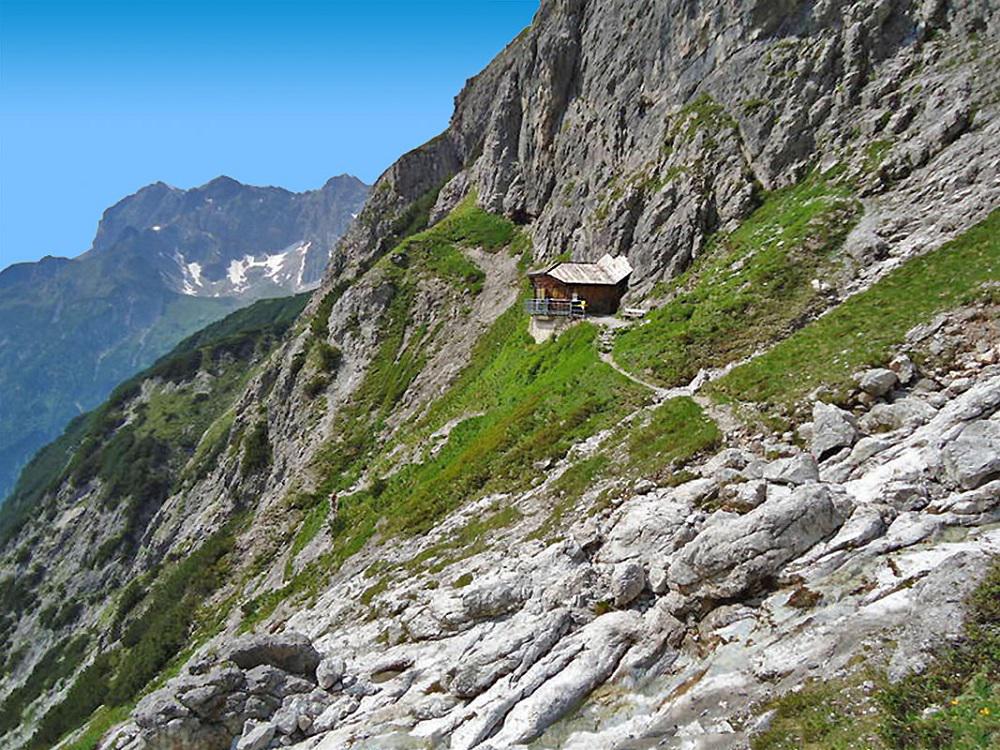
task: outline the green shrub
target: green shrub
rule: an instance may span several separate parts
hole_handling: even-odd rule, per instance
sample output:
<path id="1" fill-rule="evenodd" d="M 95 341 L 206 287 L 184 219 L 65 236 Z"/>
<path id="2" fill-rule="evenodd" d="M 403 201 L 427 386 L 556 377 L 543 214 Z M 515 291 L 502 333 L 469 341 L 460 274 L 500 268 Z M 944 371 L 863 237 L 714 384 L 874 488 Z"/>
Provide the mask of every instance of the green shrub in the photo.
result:
<path id="1" fill-rule="evenodd" d="M 132 578 L 122 591 L 116 605 L 112 621 L 112 630 L 116 632 L 120 625 L 139 603 L 144 600 L 148 592 L 140 577 Z"/>
<path id="2" fill-rule="evenodd" d="M 258 420 L 250 430 L 243 437 L 243 456 L 241 464 L 241 474 L 244 479 L 265 470 L 271 464 L 271 448 L 269 438 L 267 418 L 263 418 Z"/>
<path id="3" fill-rule="evenodd" d="M 316 342 L 316 349 L 320 367 L 326 371 L 335 371 L 340 365 L 342 358 L 342 353 L 340 349 L 323 341 Z"/>
<path id="4" fill-rule="evenodd" d="M 303 388 L 306 398 L 313 399 L 325 390 L 329 386 L 330 382 L 329 378 L 325 375 L 316 375 L 307 382 Z"/>
<path id="5" fill-rule="evenodd" d="M 426 229 L 428 225 L 430 212 L 436 201 L 442 187 L 446 184 L 447 180 L 425 192 L 408 206 L 391 224 L 387 245 L 393 245 L 410 236 Z"/>
<path id="6" fill-rule="evenodd" d="M 51 630 L 57 631 L 77 620 L 83 609 L 83 603 L 77 600 L 72 600 L 68 602 L 52 604 L 42 610 L 39 614 L 39 621 L 42 626 Z"/>
<path id="7" fill-rule="evenodd" d="M 337 286 L 325 295 L 318 306 L 316 311 L 310 321 L 310 330 L 312 337 L 318 340 L 325 341 L 329 334 L 329 319 L 333 306 L 342 294 L 343 290 Z"/>

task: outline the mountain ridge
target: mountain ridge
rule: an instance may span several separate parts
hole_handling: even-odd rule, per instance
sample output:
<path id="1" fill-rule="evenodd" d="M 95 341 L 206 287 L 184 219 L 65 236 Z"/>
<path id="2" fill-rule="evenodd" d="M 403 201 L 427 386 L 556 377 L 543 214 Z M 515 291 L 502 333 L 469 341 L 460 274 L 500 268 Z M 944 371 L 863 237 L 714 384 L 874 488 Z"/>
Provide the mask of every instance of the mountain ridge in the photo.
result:
<path id="1" fill-rule="evenodd" d="M 366 197 L 368 187 L 352 176 L 342 175 L 329 179 L 321 189 L 297 193 L 277 188 L 256 188 L 222 177 L 186 191 L 158 182 L 142 188 L 103 212 L 91 249 L 72 259 L 47 257 L 35 263 L 19 263 L 0 271 L 1 309 L 0 332 L 0 384 L 11 397 L 0 403 L 0 498 L 13 486 L 16 471 L 41 445 L 55 437 L 71 417 L 97 405 L 120 380 L 154 361 L 180 339 L 242 305 L 261 298 L 297 293 L 315 287 L 338 239 Z M 72 309 L 72 322 L 62 311 Z"/>

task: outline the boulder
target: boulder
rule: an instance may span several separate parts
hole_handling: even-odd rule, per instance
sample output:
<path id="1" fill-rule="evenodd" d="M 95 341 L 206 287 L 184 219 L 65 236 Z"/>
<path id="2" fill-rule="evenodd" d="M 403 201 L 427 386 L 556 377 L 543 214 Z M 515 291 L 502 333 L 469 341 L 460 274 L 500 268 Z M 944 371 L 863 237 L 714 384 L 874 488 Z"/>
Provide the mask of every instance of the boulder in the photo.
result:
<path id="1" fill-rule="evenodd" d="M 810 449 L 813 455 L 819 460 L 843 448 L 852 446 L 860 435 L 855 418 L 848 412 L 832 404 L 817 402 L 813 408 L 813 424 Z"/>
<path id="2" fill-rule="evenodd" d="M 767 498 L 767 483 L 760 479 L 753 479 L 737 484 L 726 485 L 720 493 L 719 498 L 725 508 L 741 512 L 747 512 L 761 505 Z"/>
<path id="3" fill-rule="evenodd" d="M 905 354 L 900 354 L 891 361 L 890 367 L 896 374 L 900 384 L 906 385 L 914 381 L 919 374 L 917 368 L 910 358 Z"/>
<path id="4" fill-rule="evenodd" d="M 819 478 L 818 466 L 814 457 L 806 453 L 800 453 L 787 458 L 778 459 L 767 464 L 763 469 L 763 478 L 778 484 L 799 485 L 809 482 L 816 482 Z"/>
<path id="5" fill-rule="evenodd" d="M 310 725 L 312 720 L 309 698 L 303 694 L 287 697 L 279 710 L 271 717 L 270 721 L 275 727 L 277 733 L 283 735 L 291 735 L 300 729 L 300 719 L 304 717 L 310 720 Z"/>
<path id="6" fill-rule="evenodd" d="M 896 373 L 889 369 L 883 368 L 875 368 L 864 372 L 856 377 L 858 384 L 862 391 L 876 398 L 883 396 L 890 392 L 898 383 L 899 379 Z"/>
<path id="7" fill-rule="evenodd" d="M 949 476 L 964 489 L 973 489 L 1000 475 L 1000 420 L 979 420 L 966 426 L 956 438 L 945 446 L 943 450 L 944 465 Z"/>
<path id="8" fill-rule="evenodd" d="M 461 612 L 456 615 L 460 621 L 467 622 L 498 617 L 514 611 L 521 607 L 527 594 L 522 588 L 514 586 L 504 580 L 490 580 L 479 584 L 475 584 L 464 590 L 461 596 Z"/>
<path id="9" fill-rule="evenodd" d="M 242 736 L 236 741 L 235 750 L 265 750 L 274 738 L 276 731 L 275 725 L 269 722 L 262 722 L 260 723 L 248 721 L 244 728 Z"/>
<path id="10" fill-rule="evenodd" d="M 705 599 L 728 599 L 746 595 L 757 591 L 786 564 L 838 530 L 853 510 L 853 505 L 846 495 L 837 495 L 828 486 L 813 484 L 799 487 L 786 497 L 769 500 L 750 513 L 715 524 L 710 523 L 690 542 L 675 554 L 668 571 L 670 587 L 685 594 Z"/>
<path id="11" fill-rule="evenodd" d="M 857 421 L 852 414 L 836 406 L 818 401 L 813 406 L 813 423 L 811 445 L 812 454 L 819 460 L 838 450 L 851 447 L 859 436 Z"/>
<path id="12" fill-rule="evenodd" d="M 669 581 L 668 574 L 669 566 L 667 562 L 663 560 L 658 560 L 651 564 L 648 579 L 651 590 L 657 595 L 661 595 L 667 592 L 669 588 Z"/>
<path id="13" fill-rule="evenodd" d="M 246 688 L 249 693 L 256 695 L 269 695 L 281 699 L 289 695 L 311 692 L 315 686 L 311 681 L 284 671 L 268 664 L 263 664 L 252 668 L 246 672 Z"/>
<path id="14" fill-rule="evenodd" d="M 922 399 L 911 397 L 907 397 L 890 404 L 882 403 L 874 405 L 871 410 L 859 420 L 861 427 L 870 432 L 884 432 L 902 429 L 914 429 L 925 424 L 933 418 L 937 412 L 935 408 Z"/>
<path id="15" fill-rule="evenodd" d="M 269 665 L 291 673 L 310 676 L 314 675 L 321 658 L 309 639 L 303 634 L 292 632 L 286 632 L 277 634 L 256 634 L 239 637 L 226 647 L 220 656 L 233 662 L 243 669 L 248 670 L 261 665 Z"/>
<path id="16" fill-rule="evenodd" d="M 346 666 L 345 662 L 342 658 L 335 656 L 328 656 L 321 661 L 316 670 L 316 681 L 319 686 L 325 690 L 328 690 L 341 680 L 345 672 Z"/>
<path id="17" fill-rule="evenodd" d="M 167 724 L 170 720 L 190 716 L 189 712 L 174 696 L 163 690 L 159 690 L 141 699 L 132 715 L 137 725 L 143 728 L 153 728 Z"/>
<path id="18" fill-rule="evenodd" d="M 617 607 L 623 607 L 635 600 L 641 593 L 646 584 L 645 572 L 640 564 L 636 562 L 626 562 L 615 566 L 611 579 L 611 594 L 613 602 Z"/>

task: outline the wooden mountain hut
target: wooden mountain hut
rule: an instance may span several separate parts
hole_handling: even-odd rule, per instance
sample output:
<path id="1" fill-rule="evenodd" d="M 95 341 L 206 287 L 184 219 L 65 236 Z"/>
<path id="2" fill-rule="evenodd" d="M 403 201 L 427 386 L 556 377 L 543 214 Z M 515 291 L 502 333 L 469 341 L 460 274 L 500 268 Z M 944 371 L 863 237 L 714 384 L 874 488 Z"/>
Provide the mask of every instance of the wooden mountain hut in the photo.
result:
<path id="1" fill-rule="evenodd" d="M 562 262 L 528 274 L 534 289 L 534 297 L 526 302 L 526 310 L 531 315 L 579 317 L 587 314 L 606 315 L 615 313 L 627 288 L 629 276 L 633 270 L 625 256 L 613 257 L 607 254 L 594 263 Z"/>

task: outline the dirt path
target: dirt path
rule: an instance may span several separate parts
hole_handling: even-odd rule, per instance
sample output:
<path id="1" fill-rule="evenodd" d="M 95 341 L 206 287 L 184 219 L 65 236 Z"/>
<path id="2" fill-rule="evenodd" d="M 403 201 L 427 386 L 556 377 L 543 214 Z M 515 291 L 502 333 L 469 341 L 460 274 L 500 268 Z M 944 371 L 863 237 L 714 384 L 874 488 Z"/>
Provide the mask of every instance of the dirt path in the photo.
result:
<path id="1" fill-rule="evenodd" d="M 639 378 L 623 368 L 615 361 L 611 352 L 600 351 L 599 356 L 602 361 L 606 363 L 629 380 L 638 384 L 653 392 L 656 397 L 658 402 L 671 398 L 681 396 L 688 396 L 692 395 L 690 389 L 686 388 L 676 388 L 668 389 L 657 386 Z"/>
<path id="2" fill-rule="evenodd" d="M 708 397 L 697 393 L 704 384 L 709 383 L 727 373 L 731 368 L 740 363 L 733 363 L 727 367 L 706 372 L 686 386 L 667 388 L 661 387 L 642 379 L 620 366 L 615 360 L 611 351 L 598 350 L 600 359 L 626 378 L 652 392 L 656 399 L 654 406 L 673 398 L 688 397 L 693 399 L 716 424 L 724 434 L 732 434 L 741 430 L 744 426 L 731 407 L 715 403 Z"/>

